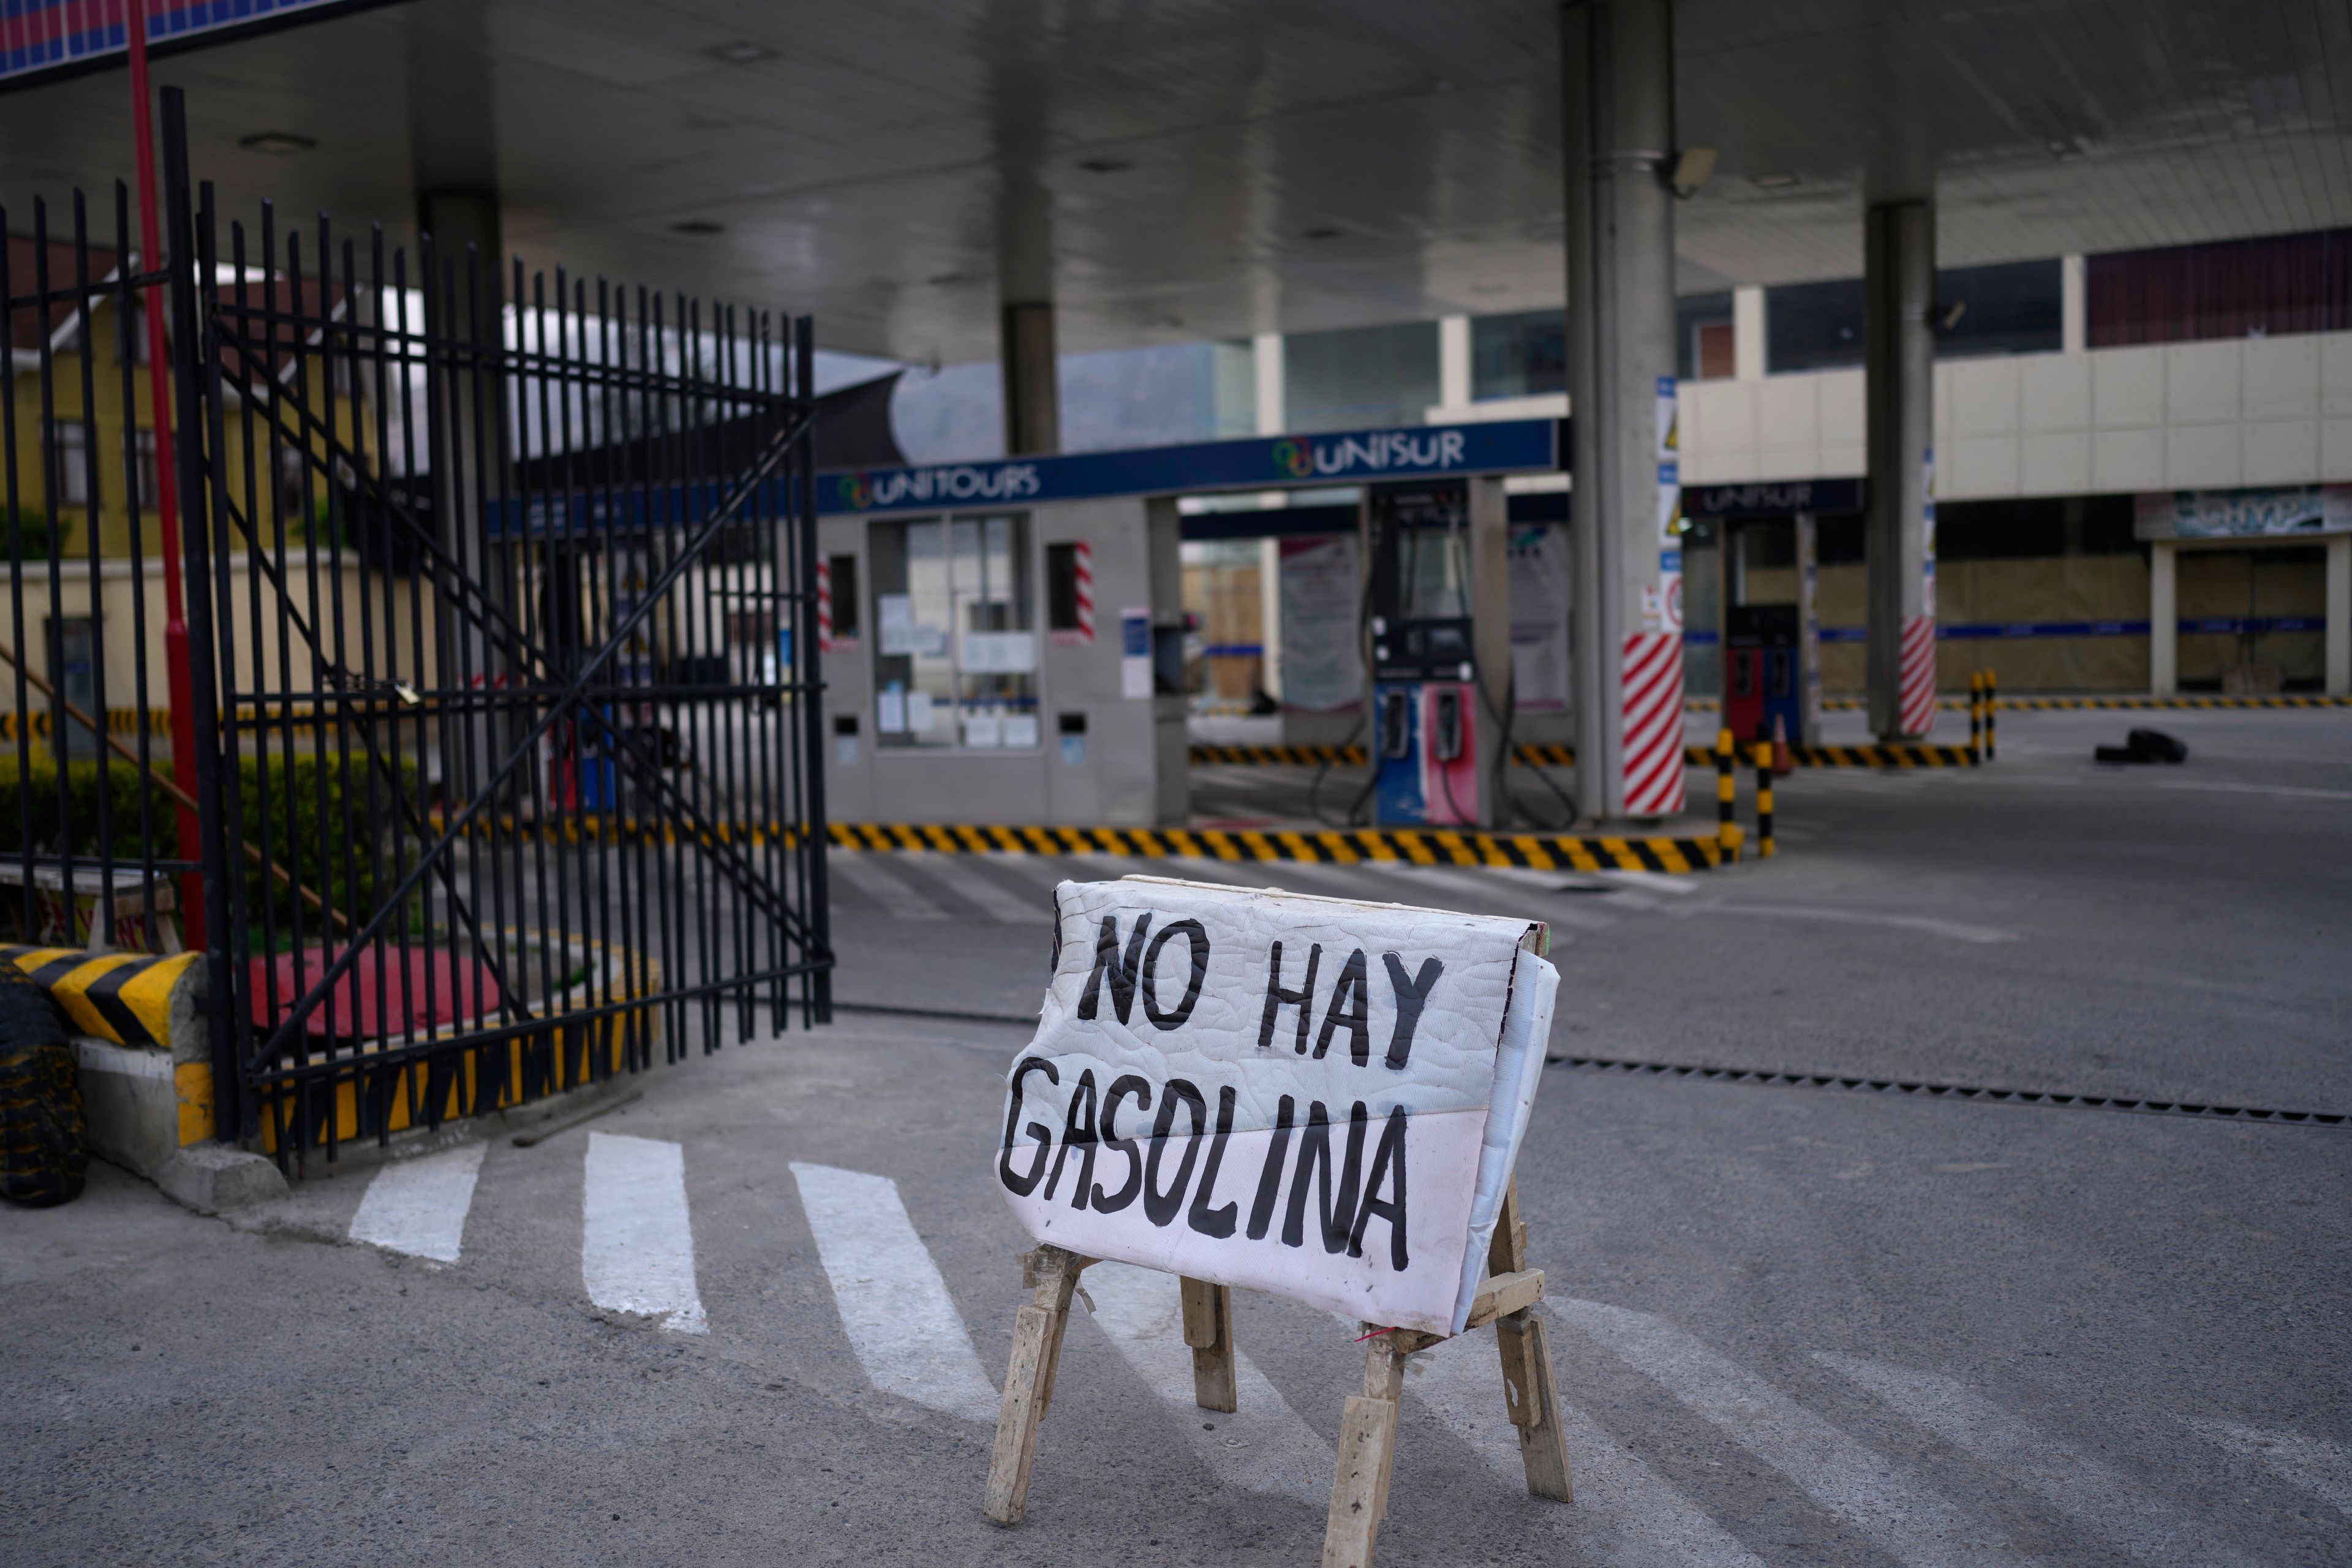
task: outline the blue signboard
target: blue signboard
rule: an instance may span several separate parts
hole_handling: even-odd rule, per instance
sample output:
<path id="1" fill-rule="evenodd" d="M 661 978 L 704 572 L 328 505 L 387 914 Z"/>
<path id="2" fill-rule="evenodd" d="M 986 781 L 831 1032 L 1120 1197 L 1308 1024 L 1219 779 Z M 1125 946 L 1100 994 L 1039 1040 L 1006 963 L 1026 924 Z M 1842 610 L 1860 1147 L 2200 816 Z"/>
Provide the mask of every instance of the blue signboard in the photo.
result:
<path id="1" fill-rule="evenodd" d="M 1552 470 L 1559 467 L 1559 421 L 1538 419 L 1254 438 L 1110 452 L 824 473 L 819 477 L 820 514 L 894 513 L 1130 496 L 1349 484 L 1399 479 Z"/>
<path id="2" fill-rule="evenodd" d="M 13 86 L 114 63 L 127 52 L 127 0 L 14 0 L 0 8 L 0 85 Z M 378 0 L 142 0 L 150 54 L 161 56 L 199 43 L 218 42 L 296 21 L 314 19 L 382 2 Z"/>
<path id="3" fill-rule="evenodd" d="M 1855 513 L 1864 510 L 1864 489 L 1861 478 L 1687 486 L 1682 490 L 1685 515 L 1697 518 L 1778 516 L 1797 513 Z"/>

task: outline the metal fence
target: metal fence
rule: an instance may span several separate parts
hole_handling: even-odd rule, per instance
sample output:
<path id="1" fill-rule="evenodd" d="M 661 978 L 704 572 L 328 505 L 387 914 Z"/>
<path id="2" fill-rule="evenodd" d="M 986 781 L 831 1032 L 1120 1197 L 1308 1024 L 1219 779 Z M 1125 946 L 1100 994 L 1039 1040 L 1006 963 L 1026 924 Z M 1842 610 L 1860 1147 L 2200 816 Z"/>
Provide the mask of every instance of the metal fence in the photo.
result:
<path id="1" fill-rule="evenodd" d="M 23 938 L 170 949 L 176 921 L 205 948 L 217 1126 L 282 1158 L 513 1104 L 830 1011 L 817 669 L 810 322 L 416 245 L 217 209 L 210 188 L 191 185 L 181 102 L 165 93 L 166 268 L 133 271 L 124 193 L 115 192 L 113 250 L 91 243 L 79 196 L 70 237 L 51 244 L 45 208 L 0 272 L 17 345 L 5 424 L 16 795 L 0 827 Z M 139 290 L 164 285 L 186 584 L 186 761 L 164 739 L 156 458 L 140 426 Z M 47 596 L 46 658 L 22 649 L 27 604 Z"/>

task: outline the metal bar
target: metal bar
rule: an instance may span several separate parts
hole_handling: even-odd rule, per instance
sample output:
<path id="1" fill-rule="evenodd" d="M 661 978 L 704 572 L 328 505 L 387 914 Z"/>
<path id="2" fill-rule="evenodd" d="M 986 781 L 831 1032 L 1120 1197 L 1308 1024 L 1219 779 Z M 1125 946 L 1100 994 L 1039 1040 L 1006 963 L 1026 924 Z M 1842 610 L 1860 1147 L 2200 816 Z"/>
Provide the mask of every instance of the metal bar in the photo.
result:
<path id="1" fill-rule="evenodd" d="M 814 424 L 803 428 L 795 455 L 799 481 L 800 569 L 794 584 L 795 659 L 803 668 L 793 698 L 803 705 L 804 751 L 795 773 L 802 782 L 805 812 L 801 821 L 803 850 L 807 865 L 808 918 L 818 949 L 828 962 L 811 975 L 803 1026 L 831 1022 L 830 912 L 826 856 L 827 822 L 824 777 L 822 677 L 815 631 L 814 602 L 818 551 Z M 803 316 L 795 322 L 794 342 L 797 390 L 803 407 L 814 408 L 813 321 Z"/>
<path id="2" fill-rule="evenodd" d="M 249 1131 L 252 1100 L 242 1080 L 238 1018 L 245 987 L 233 986 L 229 957 L 231 895 L 226 843 L 231 798 L 224 794 L 217 706 L 214 603 L 202 591 L 188 598 L 191 721 L 205 895 L 206 1009 L 210 1025 L 216 1136 L 234 1141 Z M 188 574 L 200 583 L 206 580 L 208 530 L 204 500 L 207 493 L 204 438 L 216 434 L 218 407 L 218 364 L 205 363 L 196 284 L 201 274 L 210 287 L 212 255 L 209 202 L 201 242 L 191 208 L 184 103 L 180 89 L 163 89 L 165 174 L 172 255 L 199 263 L 173 268 L 172 310 L 179 326 L 173 363 L 179 415 L 174 442 L 180 496 L 188 502 L 182 527 Z"/>

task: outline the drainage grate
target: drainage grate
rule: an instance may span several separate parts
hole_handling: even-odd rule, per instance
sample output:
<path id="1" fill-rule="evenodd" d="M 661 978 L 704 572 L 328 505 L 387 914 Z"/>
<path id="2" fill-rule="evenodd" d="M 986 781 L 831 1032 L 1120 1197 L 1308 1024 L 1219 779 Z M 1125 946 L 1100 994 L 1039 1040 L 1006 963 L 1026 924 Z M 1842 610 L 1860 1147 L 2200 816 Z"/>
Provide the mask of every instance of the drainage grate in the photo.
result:
<path id="1" fill-rule="evenodd" d="M 2341 1128 L 2348 1121 L 2346 1113 L 2275 1110 L 2164 1100 L 2015 1089 L 1832 1074 L 1813 1074 L 1583 1057 L 1547 1056 L 1547 1066 L 1782 1087 L 1811 1088 L 1908 1095 L 1917 1097 L 2188 1117 L 2196 1119 Z"/>

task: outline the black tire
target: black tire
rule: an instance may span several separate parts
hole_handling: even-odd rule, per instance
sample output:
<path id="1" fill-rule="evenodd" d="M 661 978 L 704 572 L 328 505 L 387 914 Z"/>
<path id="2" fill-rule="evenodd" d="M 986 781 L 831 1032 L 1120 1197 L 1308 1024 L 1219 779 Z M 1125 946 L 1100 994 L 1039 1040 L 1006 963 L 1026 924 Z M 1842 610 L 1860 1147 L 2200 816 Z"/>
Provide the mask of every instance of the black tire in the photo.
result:
<path id="1" fill-rule="evenodd" d="M 86 1175 L 85 1123 L 75 1058 L 64 1021 L 48 992 L 11 963 L 0 962 L 0 1197 L 27 1206 L 48 1206 L 70 1201 L 82 1192 Z"/>

